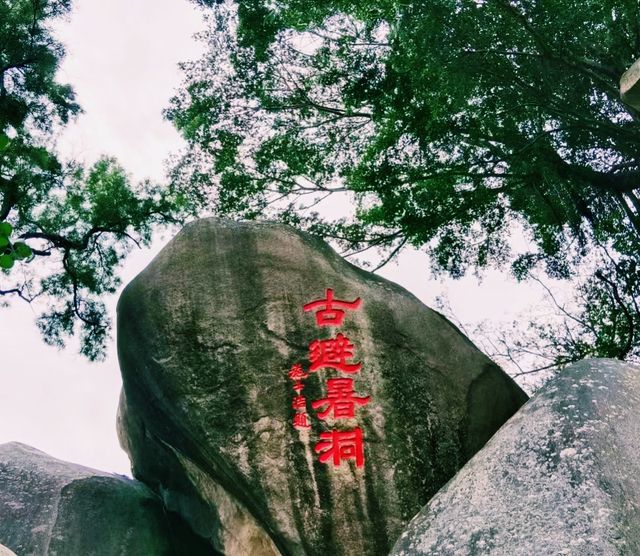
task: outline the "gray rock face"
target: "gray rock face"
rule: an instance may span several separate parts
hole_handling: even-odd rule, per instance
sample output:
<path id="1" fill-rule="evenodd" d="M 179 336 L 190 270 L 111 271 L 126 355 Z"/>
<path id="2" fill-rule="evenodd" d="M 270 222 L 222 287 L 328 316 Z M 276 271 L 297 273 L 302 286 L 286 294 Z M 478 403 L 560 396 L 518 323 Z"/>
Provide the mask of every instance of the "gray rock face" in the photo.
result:
<path id="1" fill-rule="evenodd" d="M 15 553 L 4 546 L 2 545 L 0 545 L 0 556 L 16 556 Z"/>
<path id="2" fill-rule="evenodd" d="M 206 554 L 202 541 L 196 538 L 179 519 L 167 515 L 157 497 L 142 484 L 123 477 L 108 474 L 58 460 L 38 450 L 19 443 L 0 444 L 0 543 L 21 556 L 163 556 L 189 554 Z M 0 555 L 13 554 L 7 550 L 0 546 Z"/>
<path id="3" fill-rule="evenodd" d="M 124 386 L 120 409 L 119 435 L 132 460 L 135 475 L 160 493 L 168 507 L 180 513 L 216 549 L 228 555 L 386 555 L 408 521 L 526 400 L 524 392 L 450 323 L 399 286 L 350 265 L 323 242 L 278 223 L 235 223 L 207 218 L 187 226 L 123 292 L 118 308 L 118 347 Z M 335 340 L 340 333 L 350 340 L 354 350 L 340 363 L 363 363 L 358 373 L 328 368 L 310 372 L 310 345 L 315 340 Z M 355 406 L 353 417 L 320 419 L 317 412 L 328 411 L 331 405 L 313 409 L 310 403 L 327 398 L 328 379 L 350 378 L 357 397 L 370 399 Z M 352 302 L 360 297 L 360 307 L 346 310 L 341 326 L 320 326 L 321 314 L 303 310 L 304 304 L 324 298 L 328 288 L 333 288 L 335 299 Z M 294 429 L 294 384 L 287 372 L 298 362 L 308 374 L 300 394 L 312 428 Z M 326 462 L 319 460 L 331 446 L 319 446 L 333 430 L 352 431 L 351 439 Z M 357 428 L 363 436 L 363 462 L 357 462 Z"/>
<path id="4" fill-rule="evenodd" d="M 620 89 L 621 99 L 627 104 L 640 111 L 640 58 L 622 75 L 620 82 Z"/>
<path id="5" fill-rule="evenodd" d="M 640 367 L 614 360 L 590 359 L 570 366 L 538 392 L 429 503 L 413 520 L 392 551 L 392 556 L 439 555 L 490 555 L 494 556 L 567 555 L 583 556 L 640 555 Z"/>

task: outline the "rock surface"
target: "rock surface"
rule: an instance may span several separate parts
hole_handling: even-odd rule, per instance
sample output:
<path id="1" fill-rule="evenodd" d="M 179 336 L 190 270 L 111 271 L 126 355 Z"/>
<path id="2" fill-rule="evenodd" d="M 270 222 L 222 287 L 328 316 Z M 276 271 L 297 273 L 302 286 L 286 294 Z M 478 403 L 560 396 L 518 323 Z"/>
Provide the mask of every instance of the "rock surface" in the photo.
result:
<path id="1" fill-rule="evenodd" d="M 640 111 L 640 59 L 637 59 L 622 76 L 620 82 L 620 89 L 621 99 L 627 104 Z"/>
<path id="2" fill-rule="evenodd" d="M 0 543 L 21 556 L 162 556 L 190 554 L 210 554 L 201 540 L 196 538 L 177 517 L 166 515 L 157 496 L 137 481 L 61 461 L 31 447 L 17 443 L 0 444 Z M 0 555 L 11 554 L 0 546 Z"/>
<path id="3" fill-rule="evenodd" d="M 534 555 L 611 556 L 640 554 L 640 367 L 615 360 L 591 359 L 571 365 L 538 392 L 429 503 L 413 520 L 392 551 L 392 556 L 439 555 L 529 556 Z"/>
<path id="4" fill-rule="evenodd" d="M 124 387 L 121 400 L 119 435 L 132 460 L 134 475 L 159 492 L 169 508 L 182 514 L 198 534 L 207 538 L 216 549 L 228 555 L 386 555 L 410 518 L 418 511 L 527 399 L 518 386 L 439 313 L 432 311 L 399 286 L 349 264 L 322 241 L 283 225 L 272 223 L 239 223 L 207 218 L 186 226 L 124 291 L 118 305 L 118 347 Z M 329 368 L 309 373 L 303 388 L 312 429 L 294 429 L 293 384 L 287 374 L 293 363 L 300 363 L 308 372 L 309 344 L 316 339 L 332 339 L 342 332 L 355 346 L 350 363 L 362 362 L 361 371 L 348 375 Z M 321 421 L 310 403 L 325 397 L 328 378 L 353 377 L 356 395 L 372 399 L 347 420 Z M 314 450 L 320 433 L 361 428 L 364 438 L 364 465 L 358 468 L 350 458 L 335 465 L 320 462 Z M 303 312 L 303 304 L 323 298 L 328 287 L 334 289 L 336 299 L 351 301 L 361 297 L 361 307 L 347 311 L 342 326 L 319 326 L 313 312 Z"/>
<path id="5" fill-rule="evenodd" d="M 15 553 L 6 547 L 2 545 L 0 545 L 0 556 L 16 556 Z"/>

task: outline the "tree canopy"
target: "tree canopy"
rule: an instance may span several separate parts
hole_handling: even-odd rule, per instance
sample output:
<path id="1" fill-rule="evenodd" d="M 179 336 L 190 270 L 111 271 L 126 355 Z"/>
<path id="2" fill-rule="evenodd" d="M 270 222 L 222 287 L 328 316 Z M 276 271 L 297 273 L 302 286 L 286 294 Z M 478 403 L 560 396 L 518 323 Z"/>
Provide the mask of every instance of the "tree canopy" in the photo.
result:
<path id="1" fill-rule="evenodd" d="M 167 196 L 160 187 L 147 182 L 134 187 L 115 160 L 106 157 L 88 169 L 75 162 L 59 160 L 53 144 L 61 128 L 80 112 L 72 87 L 56 81 L 56 73 L 65 51 L 52 35 L 51 22 L 69 13 L 70 0 L 0 0 L 0 296 L 5 300 L 17 297 L 30 302 L 40 297 L 48 307 L 37 321 L 47 343 L 62 346 L 66 337 L 79 332 L 82 353 L 90 359 L 102 358 L 110 327 L 102 296 L 114 292 L 119 282 L 114 270 L 133 245 L 149 242 L 153 223 L 171 221 L 178 211 L 179 200 Z"/>
<path id="2" fill-rule="evenodd" d="M 637 272 L 640 234 L 640 125 L 637 113 L 619 100 L 619 77 L 640 54 L 640 6 L 636 0 L 435 0 L 431 2 L 336 0 L 317 2 L 248 0 L 237 4 L 200 0 L 208 13 L 209 28 L 200 37 L 210 46 L 201 60 L 183 65 L 186 80 L 166 113 L 190 146 L 174 167 L 173 177 L 195 205 L 236 217 L 253 218 L 270 215 L 334 240 L 355 252 L 371 247 L 384 249 L 383 263 L 407 245 L 429 250 L 436 268 L 458 278 L 469 269 L 508 264 L 519 279 L 540 268 L 553 278 L 578 278 L 579 312 L 567 315 L 566 331 L 538 329 L 557 351 L 556 363 L 593 355 L 627 358 L 640 354 L 638 338 L 640 285 Z M 328 196 L 354 205 L 352 215 L 333 219 L 314 211 Z M 530 245 L 526 251 L 513 250 L 510 236 L 521 227 Z"/>

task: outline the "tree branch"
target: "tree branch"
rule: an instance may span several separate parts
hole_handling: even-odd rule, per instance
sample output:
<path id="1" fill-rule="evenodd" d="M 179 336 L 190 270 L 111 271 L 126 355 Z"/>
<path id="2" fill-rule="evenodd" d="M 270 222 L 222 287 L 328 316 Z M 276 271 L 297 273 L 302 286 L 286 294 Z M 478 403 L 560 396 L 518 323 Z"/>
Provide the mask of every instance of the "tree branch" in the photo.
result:
<path id="1" fill-rule="evenodd" d="M 607 278 L 601 270 L 595 272 L 596 279 L 597 278 L 609 286 L 612 295 L 618 305 L 626 318 L 629 330 L 627 337 L 625 346 L 621 350 L 617 356 L 618 359 L 624 360 L 626 356 L 630 353 L 633 347 L 633 341 L 635 334 L 634 320 L 628 309 L 620 296 L 618 288 L 616 284 Z"/>

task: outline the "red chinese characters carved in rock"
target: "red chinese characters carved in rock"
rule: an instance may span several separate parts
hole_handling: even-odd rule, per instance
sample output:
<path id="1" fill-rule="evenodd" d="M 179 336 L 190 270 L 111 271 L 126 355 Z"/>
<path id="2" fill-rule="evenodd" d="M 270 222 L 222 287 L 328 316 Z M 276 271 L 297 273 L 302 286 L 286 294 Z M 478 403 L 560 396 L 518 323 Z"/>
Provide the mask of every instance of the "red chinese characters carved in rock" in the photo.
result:
<path id="1" fill-rule="evenodd" d="M 320 340 L 313 341 L 309 346 L 309 359 L 311 364 L 309 368 L 310 372 L 316 371 L 321 368 L 331 368 L 348 373 L 356 373 L 362 368 L 362 363 L 348 363 L 347 359 L 352 358 L 354 346 L 347 337 L 340 333 L 334 339 Z"/>
<path id="2" fill-rule="evenodd" d="M 300 364 L 293 364 L 288 374 L 288 375 L 291 380 L 298 381 L 306 379 L 309 375 L 305 372 Z"/>
<path id="3" fill-rule="evenodd" d="M 292 402 L 294 413 L 293 426 L 298 429 L 310 428 L 309 416 L 306 411 L 306 399 L 301 393 L 304 387 L 302 383 L 310 374 L 324 368 L 332 369 L 344 373 L 358 373 L 362 367 L 362 362 L 354 362 L 354 347 L 349 338 L 339 332 L 334 338 L 314 341 L 309 344 L 309 367 L 306 373 L 300 364 L 293 365 L 288 374 L 293 383 L 294 396 Z M 333 430 L 320 433 L 320 439 L 313 447 L 321 463 L 332 463 L 337 467 L 344 461 L 353 460 L 358 468 L 364 467 L 364 456 L 363 433 L 359 426 L 350 430 Z M 331 416 L 334 420 L 355 418 L 356 408 L 367 405 L 370 401 L 370 396 L 359 396 L 354 392 L 354 378 L 336 377 L 327 380 L 327 393 L 325 398 L 313 401 L 311 405 L 316 410 L 319 419 L 325 420 Z M 362 304 L 360 297 L 352 301 L 335 299 L 333 289 L 325 288 L 325 297 L 303 305 L 304 312 L 314 312 L 317 326 L 341 326 L 347 311 L 357 310 Z"/>
<path id="4" fill-rule="evenodd" d="M 308 420 L 308 415 L 305 413 L 296 413 L 294 416 L 293 426 L 296 428 L 310 428 L 310 424 Z"/>
<path id="5" fill-rule="evenodd" d="M 364 397 L 355 396 L 353 385 L 353 379 L 349 378 L 334 378 L 327 381 L 327 397 L 319 400 L 313 401 L 311 405 L 315 409 L 325 407 L 325 409 L 318 412 L 318 418 L 324 420 L 332 413 L 334 419 L 349 418 L 355 417 L 355 409 L 356 405 L 365 406 L 370 400 L 370 396 Z"/>
<path id="6" fill-rule="evenodd" d="M 299 409 L 306 410 L 306 399 L 304 396 L 300 395 L 296 395 L 293 399 L 292 404 L 292 408 L 297 410 Z"/>
<path id="7" fill-rule="evenodd" d="M 299 396 L 301 392 L 305 386 L 300 382 L 308 377 L 308 373 L 305 372 L 300 364 L 293 364 L 288 374 L 289 378 L 294 381 L 293 389 Z"/>
<path id="8" fill-rule="evenodd" d="M 326 298 L 313 301 L 304 305 L 302 309 L 306 312 L 318 309 L 315 314 L 316 322 L 318 326 L 341 326 L 345 315 L 345 310 L 355 310 L 361 305 L 361 299 L 358 298 L 351 302 L 334 299 L 334 294 L 333 289 L 327 288 L 325 294 Z"/>
<path id="9" fill-rule="evenodd" d="M 321 432 L 320 437 L 321 441 L 316 444 L 315 451 L 320 454 L 318 459 L 322 463 L 332 462 L 334 466 L 339 466 L 341 461 L 354 459 L 357 467 L 364 467 L 364 456 L 362 432 L 359 427 L 349 431 L 341 431 L 333 430 L 329 432 Z"/>
<path id="10" fill-rule="evenodd" d="M 308 420 L 308 416 L 306 412 L 306 398 L 300 394 L 305 386 L 301 382 L 308 377 L 308 373 L 305 372 L 300 364 L 293 364 L 288 374 L 289 378 L 294 381 L 293 389 L 296 394 L 293 399 L 292 404 L 292 408 L 298 412 L 294 414 L 293 426 L 296 428 L 310 428 L 310 424 Z"/>

